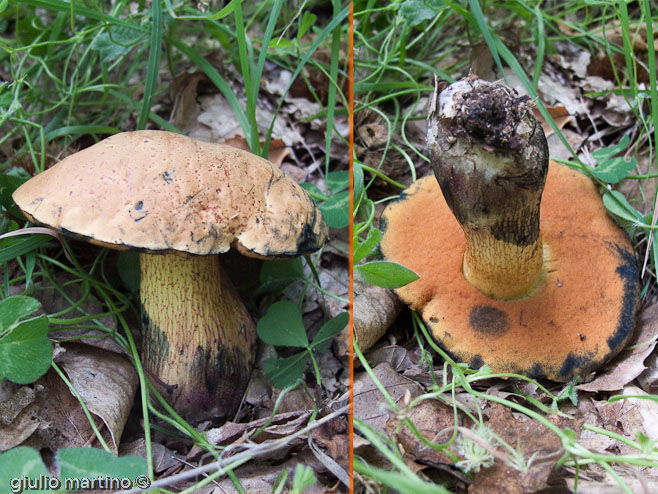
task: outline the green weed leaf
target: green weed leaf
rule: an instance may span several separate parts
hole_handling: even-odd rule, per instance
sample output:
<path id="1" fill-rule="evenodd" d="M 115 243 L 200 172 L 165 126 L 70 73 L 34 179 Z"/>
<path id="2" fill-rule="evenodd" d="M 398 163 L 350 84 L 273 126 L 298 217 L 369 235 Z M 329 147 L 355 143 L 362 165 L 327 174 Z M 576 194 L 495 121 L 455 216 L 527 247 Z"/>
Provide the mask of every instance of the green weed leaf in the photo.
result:
<path id="1" fill-rule="evenodd" d="M 319 207 L 328 226 L 335 228 L 343 228 L 348 226 L 350 220 L 349 209 L 349 191 L 343 191 L 329 197 L 329 199 L 319 205 Z"/>
<path id="2" fill-rule="evenodd" d="M 40 302 L 33 298 L 26 296 L 19 295 L 8 297 L 0 302 L 0 334 L 16 326 L 19 320 L 28 316 L 40 308 Z"/>
<path id="3" fill-rule="evenodd" d="M 353 261 L 354 265 L 358 264 L 361 260 L 367 256 L 378 244 L 381 236 L 381 231 L 375 228 L 371 228 L 368 232 L 367 238 L 362 243 L 354 242 L 358 244 L 354 250 L 353 257 Z"/>
<path id="4" fill-rule="evenodd" d="M 140 40 L 143 36 L 142 32 L 125 26 L 117 25 L 113 25 L 104 31 L 96 38 L 92 44 L 92 49 L 98 51 L 102 61 L 106 63 L 110 62 L 120 56 L 127 54 Z"/>
<path id="5" fill-rule="evenodd" d="M 12 449 L 0 455 L 0 492 L 7 493 L 16 492 L 13 485 L 11 483 L 11 479 L 22 479 L 24 476 L 28 478 L 37 478 L 41 475 L 45 476 L 49 474 L 38 451 L 29 447 L 21 446 Z M 42 490 L 29 490 L 30 494 L 35 493 L 42 493 Z"/>
<path id="6" fill-rule="evenodd" d="M 258 321 L 257 330 L 259 337 L 266 343 L 279 346 L 288 346 L 308 348 L 309 344 L 307 335 L 303 324 L 300 310 L 294 303 L 287 301 L 280 301 L 271 305 L 266 314 Z"/>
<path id="7" fill-rule="evenodd" d="M 625 196 L 621 193 L 617 191 L 608 191 L 602 198 L 604 206 L 613 214 L 622 220 L 632 223 L 642 222 L 643 220 L 642 215 L 632 206 L 628 202 Z"/>
<path id="8" fill-rule="evenodd" d="M 9 211 L 10 214 L 16 218 L 20 219 L 24 219 L 24 215 L 14 202 L 12 198 L 13 192 L 21 185 L 29 179 L 29 177 L 25 177 L 12 175 L 0 175 L 0 205 Z"/>
<path id="9" fill-rule="evenodd" d="M 137 456 L 125 456 L 119 458 L 102 450 L 93 448 L 71 448 L 59 450 L 56 461 L 60 467 L 60 478 L 50 477 L 39 452 L 32 448 L 23 446 L 15 448 L 0 455 L 0 492 L 17 492 L 11 480 L 25 477 L 29 479 L 38 479 L 42 474 L 47 481 L 48 490 L 27 490 L 24 485 L 23 492 L 38 493 L 50 492 L 97 491 L 119 491 L 128 487 L 119 485 L 114 489 L 105 489 L 98 485 L 99 476 L 103 481 L 107 477 L 122 479 L 130 479 L 134 484 L 137 477 L 145 475 L 147 469 L 145 460 Z M 72 479 L 68 483 L 64 479 Z M 96 484 L 91 485 L 92 479 Z"/>
<path id="10" fill-rule="evenodd" d="M 39 247 L 44 246 L 53 238 L 48 235 L 37 234 L 27 236 L 6 238 L 0 241 L 0 262 L 4 262 L 15 258 L 35 250 Z"/>
<path id="11" fill-rule="evenodd" d="M 592 153 L 593 158 L 598 162 L 598 167 L 591 169 L 591 173 L 596 177 L 601 180 L 608 183 L 616 183 L 627 177 L 637 166 L 637 160 L 632 156 L 628 162 L 622 156 L 614 157 L 614 155 L 621 153 L 627 149 L 630 137 L 626 135 L 615 145 L 597 150 Z"/>
<path id="12" fill-rule="evenodd" d="M 58 455 L 61 480 L 67 479 L 91 479 L 99 477 L 128 478 L 134 481 L 136 477 L 146 474 L 146 462 L 143 458 L 136 456 L 117 457 L 112 454 L 100 449 L 90 448 L 69 448 L 59 450 Z"/>
<path id="13" fill-rule="evenodd" d="M 275 387 L 282 389 L 293 385 L 302 378 L 308 355 L 307 351 L 303 351 L 289 357 L 278 359 L 268 359 L 264 362 L 263 367 L 266 374 L 270 379 Z"/>
<path id="14" fill-rule="evenodd" d="M 300 186 L 306 190 L 310 194 L 317 197 L 322 197 L 324 198 L 325 196 L 319 188 L 314 183 L 310 182 L 302 182 L 304 183 L 300 183 Z"/>
<path id="15" fill-rule="evenodd" d="M 401 16 L 405 18 L 410 26 L 412 27 L 426 20 L 432 19 L 438 15 L 440 9 L 446 4 L 441 0 L 405 0 L 401 5 L 399 12 Z"/>
<path id="16" fill-rule="evenodd" d="M 371 284 L 390 289 L 399 288 L 419 279 L 418 275 L 409 269 L 396 263 L 385 261 L 373 261 L 368 263 L 355 266 L 354 268 L 362 277 L 365 281 Z"/>
<path id="17" fill-rule="evenodd" d="M 19 384 L 27 384 L 33 382 L 47 372 L 52 362 L 53 351 L 51 342 L 47 337 L 49 326 L 47 316 L 43 315 L 36 318 L 17 324 L 10 333 L 0 339 L 0 377 L 4 377 Z"/>
<path id="18" fill-rule="evenodd" d="M 327 173 L 326 178 L 326 184 L 329 190 L 334 194 L 335 194 L 349 187 L 349 171 L 338 171 Z"/>
<path id="19" fill-rule="evenodd" d="M 364 175 L 363 170 L 359 162 L 355 160 L 353 164 L 353 200 L 354 202 L 355 214 L 362 197 L 365 193 L 364 182 Z"/>
<path id="20" fill-rule="evenodd" d="M 139 292 L 141 274 L 140 270 L 139 253 L 135 251 L 121 251 L 118 256 L 117 267 L 119 276 L 122 282 L 129 291 L 133 293 Z"/>
<path id="21" fill-rule="evenodd" d="M 265 261 L 262 266 L 260 274 L 260 283 L 255 295 L 260 295 L 266 293 L 276 293 L 281 291 L 291 283 L 304 277 L 302 258 L 293 258 L 293 259 L 269 261 Z"/>
<path id="22" fill-rule="evenodd" d="M 300 40 L 306 33 L 315 23 L 317 19 L 317 16 L 311 12 L 305 11 L 301 18 L 297 34 L 297 39 Z"/>
<path id="23" fill-rule="evenodd" d="M 600 180 L 607 183 L 618 183 L 629 175 L 637 166 L 637 162 L 634 156 L 627 161 L 622 157 L 617 157 L 615 158 L 610 158 L 604 161 L 599 160 L 599 165 L 595 168 L 591 169 L 591 173 Z"/>
<path id="24" fill-rule="evenodd" d="M 349 315 L 347 312 L 343 312 L 330 320 L 322 326 L 313 340 L 310 346 L 321 353 L 325 353 L 328 349 L 330 343 L 334 336 L 341 332 L 347 325 L 349 321 Z"/>

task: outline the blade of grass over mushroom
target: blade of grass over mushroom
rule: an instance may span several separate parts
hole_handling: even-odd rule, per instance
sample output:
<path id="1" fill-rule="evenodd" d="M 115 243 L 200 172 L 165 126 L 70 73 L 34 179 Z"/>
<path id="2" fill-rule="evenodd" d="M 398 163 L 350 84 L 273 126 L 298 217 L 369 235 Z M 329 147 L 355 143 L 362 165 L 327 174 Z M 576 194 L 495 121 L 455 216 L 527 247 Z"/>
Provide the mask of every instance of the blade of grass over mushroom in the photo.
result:
<path id="1" fill-rule="evenodd" d="M 256 83 L 256 97 L 260 83 L 260 78 L 256 79 L 253 66 L 253 57 L 254 59 L 253 47 L 245 32 L 244 20 L 243 19 L 241 2 L 236 2 L 234 6 L 233 13 L 235 18 L 236 32 L 236 36 L 238 43 L 239 58 L 242 75 L 247 95 L 247 104 L 246 115 L 249 120 L 251 128 L 250 139 L 248 139 L 251 150 L 256 154 L 260 154 L 260 144 L 256 119 L 256 100 L 253 89 Z"/>
<path id="2" fill-rule="evenodd" d="M 236 21 L 236 34 L 240 55 L 241 69 L 245 85 L 247 97 L 247 113 L 252 129 L 250 146 L 253 153 L 263 156 L 267 154 L 262 154 L 256 119 L 256 106 L 263 70 L 267 55 L 267 49 L 269 45 L 283 4 L 283 0 L 275 0 L 263 36 L 260 53 L 255 64 L 253 47 L 245 31 L 244 21 L 242 15 L 242 8 L 240 2 L 235 2 L 234 13 Z"/>
<path id="3" fill-rule="evenodd" d="M 137 124 L 137 130 L 145 129 L 148 121 L 158 77 L 162 49 L 161 45 L 163 36 L 161 1 L 156 1 L 151 3 L 151 33 L 149 51 L 149 55 L 146 70 L 146 77 L 144 85 L 144 92 L 141 110 Z"/>

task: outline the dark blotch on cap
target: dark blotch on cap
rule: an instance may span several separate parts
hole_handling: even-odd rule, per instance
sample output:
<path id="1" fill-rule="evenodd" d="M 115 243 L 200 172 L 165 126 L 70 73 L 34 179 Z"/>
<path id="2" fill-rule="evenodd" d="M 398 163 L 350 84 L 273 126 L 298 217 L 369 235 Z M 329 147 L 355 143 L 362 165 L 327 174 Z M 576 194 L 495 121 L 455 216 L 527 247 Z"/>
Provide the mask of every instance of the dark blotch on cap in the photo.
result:
<path id="1" fill-rule="evenodd" d="M 473 306 L 470 312 L 469 318 L 469 322 L 472 328 L 477 332 L 493 336 L 502 335 L 509 329 L 509 325 L 506 313 L 501 310 L 491 306 L 483 305 Z"/>

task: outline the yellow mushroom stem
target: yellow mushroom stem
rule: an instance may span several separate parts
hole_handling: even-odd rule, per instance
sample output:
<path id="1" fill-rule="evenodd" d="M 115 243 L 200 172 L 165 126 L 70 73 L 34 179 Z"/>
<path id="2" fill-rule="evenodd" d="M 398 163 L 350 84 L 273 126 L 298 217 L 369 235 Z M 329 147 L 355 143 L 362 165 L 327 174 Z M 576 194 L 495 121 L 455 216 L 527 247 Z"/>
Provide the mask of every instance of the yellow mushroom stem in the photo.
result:
<path id="1" fill-rule="evenodd" d="M 237 409 L 250 376 L 254 361 L 256 333 L 253 321 L 230 281 L 220 267 L 218 255 L 185 257 L 173 254 L 156 255 L 140 254 L 142 320 L 144 332 L 142 360 L 149 376 L 171 406 L 186 417 L 230 416 Z"/>
<path id="2" fill-rule="evenodd" d="M 463 227 L 466 240 L 466 247 L 463 260 L 463 274 L 468 281 L 485 295 L 498 300 L 510 300 L 532 295 L 541 285 L 546 278 L 546 267 L 549 257 L 547 245 L 543 242 L 540 234 L 531 245 L 521 246 L 499 240 L 487 232 L 482 232 Z"/>

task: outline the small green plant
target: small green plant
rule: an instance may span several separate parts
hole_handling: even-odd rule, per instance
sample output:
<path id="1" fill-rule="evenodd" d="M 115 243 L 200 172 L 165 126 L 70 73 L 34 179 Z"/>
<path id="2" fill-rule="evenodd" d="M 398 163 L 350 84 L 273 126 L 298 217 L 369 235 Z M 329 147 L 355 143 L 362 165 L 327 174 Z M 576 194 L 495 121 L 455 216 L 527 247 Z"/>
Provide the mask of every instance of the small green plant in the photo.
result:
<path id="1" fill-rule="evenodd" d="M 467 473 L 472 472 L 478 473 L 481 468 L 488 468 L 494 465 L 494 455 L 479 442 L 473 438 L 462 434 L 457 437 L 456 444 L 459 455 L 466 459 L 457 462 L 456 466 Z M 491 430 L 486 425 L 478 424 L 472 432 L 478 438 L 483 442 L 490 445 L 495 441 L 495 436 Z"/>
<path id="2" fill-rule="evenodd" d="M 314 352 L 322 353 L 326 352 L 333 337 L 345 328 L 349 320 L 349 314 L 344 312 L 331 319 L 321 327 L 313 341 L 309 342 L 298 306 L 288 301 L 279 301 L 270 306 L 265 316 L 260 319 L 257 325 L 258 336 L 265 342 L 271 345 L 304 348 L 305 350 L 286 358 L 272 358 L 265 361 L 264 370 L 276 387 L 283 388 L 293 385 L 302 378 L 307 361 L 311 359 L 318 384 L 320 384 L 320 373 Z"/>

